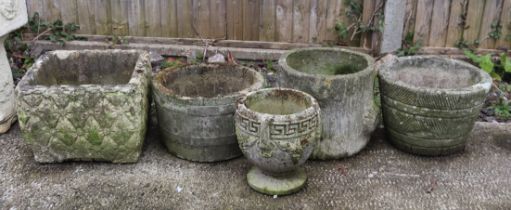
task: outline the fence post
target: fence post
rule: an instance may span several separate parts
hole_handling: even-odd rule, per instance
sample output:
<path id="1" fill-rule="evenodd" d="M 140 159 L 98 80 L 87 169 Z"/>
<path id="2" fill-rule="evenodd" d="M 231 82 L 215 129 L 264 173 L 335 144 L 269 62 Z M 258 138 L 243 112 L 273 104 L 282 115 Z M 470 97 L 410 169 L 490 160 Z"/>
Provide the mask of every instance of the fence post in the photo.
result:
<path id="1" fill-rule="evenodd" d="M 389 0 L 385 2 L 384 15 L 384 21 L 382 41 L 380 52 L 381 53 L 393 52 L 401 47 L 405 17 L 406 0 Z"/>

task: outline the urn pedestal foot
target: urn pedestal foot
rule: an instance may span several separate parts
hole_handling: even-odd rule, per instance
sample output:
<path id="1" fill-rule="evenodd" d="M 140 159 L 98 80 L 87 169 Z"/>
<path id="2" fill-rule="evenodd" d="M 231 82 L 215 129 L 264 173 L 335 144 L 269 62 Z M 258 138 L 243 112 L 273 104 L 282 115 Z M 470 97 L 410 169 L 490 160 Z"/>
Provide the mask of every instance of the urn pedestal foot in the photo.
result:
<path id="1" fill-rule="evenodd" d="M 250 187 L 256 191 L 264 194 L 271 195 L 288 195 L 297 192 L 302 189 L 305 185 L 307 178 L 304 167 L 299 167 L 294 171 L 278 176 L 272 176 L 265 173 L 260 169 L 256 167 L 252 167 L 249 171 L 247 175 L 247 180 Z"/>

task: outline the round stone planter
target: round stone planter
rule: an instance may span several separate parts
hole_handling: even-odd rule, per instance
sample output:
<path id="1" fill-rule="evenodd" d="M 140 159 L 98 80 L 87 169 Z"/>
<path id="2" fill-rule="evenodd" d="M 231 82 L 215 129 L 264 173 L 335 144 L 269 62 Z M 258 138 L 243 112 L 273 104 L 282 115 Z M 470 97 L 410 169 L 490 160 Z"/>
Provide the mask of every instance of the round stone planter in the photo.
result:
<path id="1" fill-rule="evenodd" d="M 379 71 L 384 123 L 390 140 L 397 148 L 414 154 L 425 155 L 444 155 L 454 153 L 464 149 L 467 136 L 472 129 L 475 121 L 484 103 L 485 97 L 491 86 L 492 81 L 489 75 L 476 67 L 461 61 L 432 56 L 414 56 L 395 59 L 380 66 Z"/>
<path id="2" fill-rule="evenodd" d="M 264 84 L 264 77 L 252 69 L 236 65 L 203 65 L 193 65 L 161 71 L 153 78 L 153 93 L 156 105 L 158 124 L 160 132 L 169 152 L 183 159 L 202 162 L 210 162 L 231 159 L 241 155 L 236 139 L 234 124 L 234 116 L 236 101 L 249 92 L 262 88 Z"/>
<path id="3" fill-rule="evenodd" d="M 297 90 L 270 88 L 250 93 L 238 103 L 235 117 L 237 134 L 239 146 L 247 159 L 255 165 L 247 175 L 248 184 L 255 190 L 262 193 L 272 195 L 284 195 L 296 192 L 303 187 L 307 179 L 304 169 L 300 167 L 310 156 L 320 136 L 320 109 L 315 99 L 306 93 Z"/>
<path id="4" fill-rule="evenodd" d="M 322 122 L 322 136 L 313 153 L 312 158 L 319 159 L 336 159 L 353 155 L 365 147 L 379 120 L 379 109 L 374 102 L 373 86 L 376 74 L 373 67 L 374 62 L 373 58 L 366 54 L 338 48 L 308 48 L 292 51 L 283 55 L 278 62 L 281 68 L 280 75 L 282 82 L 282 86 L 297 89 L 310 94 L 317 99 L 321 108 Z"/>

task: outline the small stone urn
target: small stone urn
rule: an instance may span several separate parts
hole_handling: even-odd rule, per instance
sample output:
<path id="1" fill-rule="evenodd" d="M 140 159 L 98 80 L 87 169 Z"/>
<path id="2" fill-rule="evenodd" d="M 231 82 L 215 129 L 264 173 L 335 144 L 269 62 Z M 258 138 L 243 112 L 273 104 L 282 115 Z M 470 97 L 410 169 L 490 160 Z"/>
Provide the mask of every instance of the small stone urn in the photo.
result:
<path id="1" fill-rule="evenodd" d="M 254 165 L 247 174 L 247 180 L 250 187 L 259 192 L 270 195 L 286 195 L 299 191 L 305 184 L 307 177 L 304 170 L 301 166 L 310 156 L 320 136 L 320 107 L 312 96 L 298 90 L 271 88 L 250 93 L 238 103 L 235 118 L 237 135 L 239 146 L 247 159 Z"/>
<path id="2" fill-rule="evenodd" d="M 178 68 L 170 68 L 159 72 L 153 79 L 153 94 L 155 101 L 157 113 L 158 125 L 163 140 L 169 152 L 183 159 L 201 162 L 212 162 L 231 159 L 242 155 L 237 144 L 234 125 L 234 114 L 236 107 L 236 101 L 249 92 L 260 89 L 264 86 L 264 77 L 253 69 L 237 65 L 201 64 L 199 65 L 191 65 Z"/>
<path id="3" fill-rule="evenodd" d="M 413 56 L 391 59 L 378 66 L 379 74 L 384 124 L 390 141 L 398 148 L 413 154 L 426 155 L 445 155 L 464 150 L 467 138 L 481 109 L 492 82 L 491 77 L 485 72 L 471 65 L 461 61 L 433 56 Z"/>
<path id="4" fill-rule="evenodd" d="M 281 82 L 283 87 L 297 89 L 310 94 L 317 100 L 321 108 L 322 116 L 322 137 L 313 153 L 312 158 L 317 159 L 336 159 L 350 156 L 356 154 L 366 146 L 374 130 L 379 122 L 379 107 L 375 105 L 373 88 L 376 74 L 373 67 L 374 59 L 369 55 L 362 53 L 339 48 L 305 48 L 288 52 L 281 57 L 279 61 Z"/>

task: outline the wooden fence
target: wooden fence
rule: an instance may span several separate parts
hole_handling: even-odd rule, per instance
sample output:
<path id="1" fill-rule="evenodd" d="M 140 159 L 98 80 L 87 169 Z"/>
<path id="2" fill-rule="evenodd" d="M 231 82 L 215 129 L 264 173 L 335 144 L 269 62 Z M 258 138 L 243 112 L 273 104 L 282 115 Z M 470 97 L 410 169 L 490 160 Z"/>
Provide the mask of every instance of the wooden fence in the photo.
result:
<path id="1" fill-rule="evenodd" d="M 120 35 L 164 37 L 205 38 L 239 40 L 251 40 L 314 43 L 334 42 L 339 39 L 334 29 L 336 23 L 340 21 L 348 25 L 353 24 L 346 15 L 348 8 L 345 0 L 27 0 L 30 15 L 38 11 L 44 19 L 50 20 L 61 19 L 66 22 L 74 22 L 81 25 L 81 34 Z M 421 42 L 423 46 L 438 47 L 453 47 L 465 39 L 465 44 L 480 42 L 479 48 L 488 48 L 511 47 L 511 0 L 401 0 L 406 2 L 403 39 L 407 32 L 414 34 L 415 40 Z M 353 46 L 360 46 L 373 49 L 378 46 L 379 33 L 368 33 L 341 40 L 341 43 Z M 382 0 L 350 0 L 358 3 L 364 7 L 360 19 L 364 25 L 373 20 L 375 11 L 382 8 Z M 489 34 L 498 31 L 498 39 L 491 38 Z"/>
<path id="2" fill-rule="evenodd" d="M 421 41 L 424 46 L 439 47 L 455 47 L 460 41 L 465 40 L 465 44 L 474 44 L 474 42 L 479 42 L 479 48 L 507 48 L 511 47 L 511 0 L 406 0 L 405 26 L 404 35 L 408 32 L 413 33 L 415 41 Z M 494 32 L 494 39 L 489 35 Z"/>
<path id="3" fill-rule="evenodd" d="M 344 0 L 27 0 L 29 14 L 39 13 L 44 19 L 49 20 L 61 19 L 65 22 L 74 22 L 80 24 L 82 34 L 118 35 L 166 37 L 207 38 L 220 39 L 273 41 L 313 43 L 329 42 L 338 40 L 334 28 L 337 21 L 343 21 L 349 25 L 349 21 L 345 14 L 346 8 Z M 368 20 L 380 0 L 353 0 L 365 6 L 361 19 Z M 364 42 L 370 43 L 370 35 L 363 39 L 358 36 L 353 39 L 349 38 L 343 42 L 352 45 L 358 46 Z"/>

